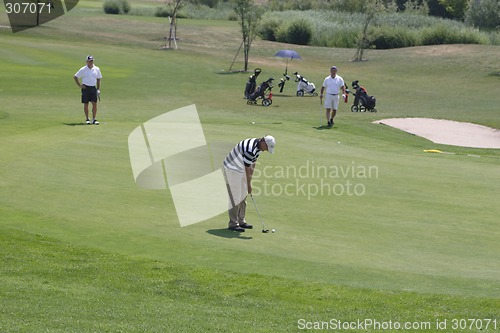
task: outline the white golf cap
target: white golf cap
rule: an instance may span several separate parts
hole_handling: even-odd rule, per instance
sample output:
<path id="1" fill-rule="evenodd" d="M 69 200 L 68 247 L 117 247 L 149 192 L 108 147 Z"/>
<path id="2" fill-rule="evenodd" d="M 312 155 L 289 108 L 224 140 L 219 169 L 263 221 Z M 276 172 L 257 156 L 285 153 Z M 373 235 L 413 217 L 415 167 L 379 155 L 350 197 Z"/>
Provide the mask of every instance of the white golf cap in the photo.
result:
<path id="1" fill-rule="evenodd" d="M 268 151 L 272 154 L 274 153 L 274 149 L 276 142 L 274 137 L 270 135 L 266 135 L 264 138 L 265 141 L 267 146 L 268 146 Z"/>
<path id="2" fill-rule="evenodd" d="M 86 59 L 86 61 L 93 61 L 94 59 L 92 55 L 88 55 Z"/>

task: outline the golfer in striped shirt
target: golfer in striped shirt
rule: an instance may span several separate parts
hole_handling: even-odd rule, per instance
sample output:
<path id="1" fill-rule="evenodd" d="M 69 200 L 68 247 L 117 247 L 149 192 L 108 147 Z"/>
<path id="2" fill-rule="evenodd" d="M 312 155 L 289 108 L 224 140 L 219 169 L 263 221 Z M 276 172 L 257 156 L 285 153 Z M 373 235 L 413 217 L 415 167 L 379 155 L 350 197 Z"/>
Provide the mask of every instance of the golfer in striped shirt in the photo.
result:
<path id="1" fill-rule="evenodd" d="M 236 145 L 228 155 L 222 164 L 229 196 L 229 207 L 228 211 L 229 217 L 228 229 L 240 232 L 244 232 L 247 229 L 251 229 L 254 227 L 245 221 L 246 203 L 246 196 L 252 192 L 251 180 L 257 159 L 262 151 L 268 151 L 272 154 L 274 153 L 275 141 L 273 136 L 268 135 L 261 138 L 250 138 L 243 140 Z"/>

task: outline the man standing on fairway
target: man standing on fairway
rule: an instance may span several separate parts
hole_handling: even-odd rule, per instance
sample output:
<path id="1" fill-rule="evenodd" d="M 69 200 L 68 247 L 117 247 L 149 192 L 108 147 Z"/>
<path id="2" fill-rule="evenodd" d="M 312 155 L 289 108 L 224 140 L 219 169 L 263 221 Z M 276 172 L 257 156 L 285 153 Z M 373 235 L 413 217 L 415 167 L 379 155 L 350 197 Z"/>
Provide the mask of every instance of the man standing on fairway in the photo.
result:
<path id="1" fill-rule="evenodd" d="M 247 229 L 251 229 L 254 227 L 245 221 L 246 205 L 246 195 L 252 193 L 252 188 L 251 183 L 256 161 L 262 151 L 268 151 L 272 154 L 274 153 L 275 141 L 274 136 L 266 135 L 265 137 L 259 138 L 248 138 L 238 143 L 227 156 L 223 163 L 223 170 L 229 196 L 229 207 L 228 211 L 229 217 L 228 229 L 234 231 L 243 232 Z"/>
<path id="2" fill-rule="evenodd" d="M 93 118 L 92 123 L 93 124 L 98 125 L 99 123 L 96 118 L 97 110 L 97 99 L 100 92 L 100 84 L 102 77 L 99 67 L 94 65 L 94 59 L 92 55 L 88 55 L 86 59 L 86 66 L 82 67 L 74 76 L 74 80 L 81 89 L 81 99 L 84 106 L 84 111 L 86 118 L 86 124 L 91 124 L 89 117 L 89 113 L 88 104 L 90 101 L 92 104 L 92 114 Z M 82 78 L 82 82 L 80 85 L 79 79 Z"/>
<path id="3" fill-rule="evenodd" d="M 346 93 L 345 86 L 343 78 L 337 74 L 337 67 L 333 65 L 330 69 L 330 75 L 326 77 L 321 88 L 320 95 L 320 103 L 322 103 L 324 93 L 326 89 L 326 93 L 324 105 L 326 109 L 326 116 L 328 127 L 332 127 L 334 124 L 333 120 L 336 115 L 339 104 L 339 95 L 342 90 L 342 97 L 345 101 Z"/>

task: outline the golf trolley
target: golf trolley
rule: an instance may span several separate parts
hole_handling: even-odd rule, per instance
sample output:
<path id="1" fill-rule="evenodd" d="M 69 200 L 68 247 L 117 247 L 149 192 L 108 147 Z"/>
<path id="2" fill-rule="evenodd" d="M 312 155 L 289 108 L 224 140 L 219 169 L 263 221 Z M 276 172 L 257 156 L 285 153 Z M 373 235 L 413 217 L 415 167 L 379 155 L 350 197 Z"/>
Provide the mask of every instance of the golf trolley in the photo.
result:
<path id="1" fill-rule="evenodd" d="M 296 95 L 300 97 L 305 96 L 303 95 L 307 94 L 311 96 L 318 96 L 318 94 L 315 90 L 315 85 L 307 80 L 297 72 L 294 73 L 295 77 L 295 82 L 298 82 Z"/>
<path id="2" fill-rule="evenodd" d="M 244 93 L 245 99 L 249 99 L 250 95 L 255 91 L 256 87 L 256 80 L 262 70 L 260 68 L 256 68 L 254 71 L 254 74 L 252 74 L 246 84 L 245 91 Z"/>
<path id="3" fill-rule="evenodd" d="M 377 112 L 375 107 L 376 103 L 376 97 L 368 95 L 367 90 L 363 87 L 358 84 L 358 80 L 352 82 L 352 88 L 355 89 L 355 96 L 351 110 L 353 112 Z"/>
<path id="4" fill-rule="evenodd" d="M 272 103 L 272 81 L 275 79 L 271 77 L 269 79 L 265 81 L 260 85 L 257 88 L 253 93 L 251 93 L 247 99 L 247 104 L 250 105 L 255 105 L 257 104 L 257 100 L 262 99 L 262 105 L 267 107 L 271 105 Z"/>

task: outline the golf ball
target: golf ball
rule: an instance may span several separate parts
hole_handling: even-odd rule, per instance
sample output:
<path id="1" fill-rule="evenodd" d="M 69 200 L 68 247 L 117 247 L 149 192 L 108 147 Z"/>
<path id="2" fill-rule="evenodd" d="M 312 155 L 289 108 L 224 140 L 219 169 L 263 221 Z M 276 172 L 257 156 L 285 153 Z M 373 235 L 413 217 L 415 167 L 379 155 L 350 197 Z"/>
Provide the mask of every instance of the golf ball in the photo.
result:
<path id="1" fill-rule="evenodd" d="M 277 230 L 274 229 L 272 229 L 272 233 L 273 233 Z"/>
<path id="2" fill-rule="evenodd" d="M 255 124 L 254 120 L 252 123 L 253 124 Z"/>

